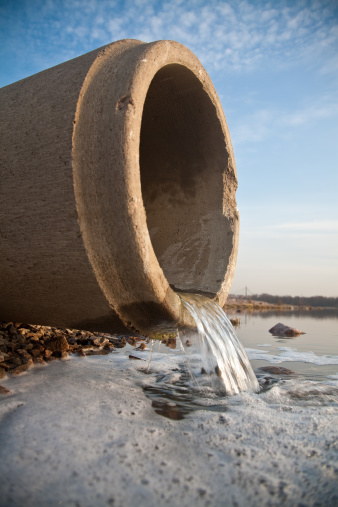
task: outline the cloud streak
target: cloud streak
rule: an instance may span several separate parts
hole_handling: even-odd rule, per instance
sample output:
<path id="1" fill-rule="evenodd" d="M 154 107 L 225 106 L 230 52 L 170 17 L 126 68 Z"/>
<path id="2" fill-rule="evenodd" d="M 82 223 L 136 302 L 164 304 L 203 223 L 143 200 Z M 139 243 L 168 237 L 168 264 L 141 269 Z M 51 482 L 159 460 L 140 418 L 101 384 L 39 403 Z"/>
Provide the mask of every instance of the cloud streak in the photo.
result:
<path id="1" fill-rule="evenodd" d="M 232 138 L 236 146 L 251 143 L 258 143 L 264 141 L 270 137 L 276 137 L 277 132 L 283 132 L 283 136 L 291 129 L 314 124 L 321 120 L 326 120 L 333 117 L 337 117 L 338 113 L 338 100 L 333 96 L 328 97 L 321 97 L 316 100 L 307 100 L 307 104 L 295 110 L 292 110 L 278 109 L 275 106 L 268 109 L 260 109 L 252 111 L 250 114 L 242 116 L 239 123 L 235 121 L 232 127 Z"/>
<path id="2" fill-rule="evenodd" d="M 284 223 L 275 225 L 267 226 L 266 229 L 271 229 L 291 232 L 289 231 L 302 232 L 323 232 L 338 233 L 338 220 L 314 220 L 309 222 L 289 223 Z"/>
<path id="3" fill-rule="evenodd" d="M 41 59 L 36 58 L 37 64 L 46 65 L 48 60 L 64 60 L 121 38 L 136 38 L 147 42 L 160 39 L 173 39 L 185 44 L 197 54 L 208 70 L 230 69 L 234 71 L 245 72 L 274 60 L 274 64 L 293 65 L 300 59 L 307 58 L 312 61 L 324 53 L 334 55 L 338 45 L 338 8 L 336 2 L 329 0 L 308 0 L 294 5 L 282 0 L 274 8 L 267 2 L 248 0 L 214 0 L 207 2 L 200 0 L 132 0 L 121 2 L 110 0 L 57 0 L 41 1 L 19 0 L 15 5 L 15 11 L 0 7 L 0 15 L 7 41 L 14 48 L 21 36 L 22 49 L 28 46 L 33 56 L 39 54 Z M 48 42 L 42 45 L 42 38 L 47 36 Z M 56 46 L 59 54 L 54 55 Z"/>

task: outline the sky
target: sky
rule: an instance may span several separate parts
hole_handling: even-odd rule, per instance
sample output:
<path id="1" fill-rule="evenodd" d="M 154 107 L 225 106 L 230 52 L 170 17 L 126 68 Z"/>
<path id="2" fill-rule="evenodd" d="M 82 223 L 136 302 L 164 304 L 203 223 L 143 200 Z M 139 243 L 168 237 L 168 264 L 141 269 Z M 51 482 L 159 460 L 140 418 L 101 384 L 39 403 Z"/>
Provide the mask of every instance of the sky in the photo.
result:
<path id="1" fill-rule="evenodd" d="M 234 150 L 239 182 L 237 197 L 241 220 L 239 252 L 231 293 L 242 294 L 247 286 L 249 293 L 311 296 L 338 296 L 338 0 L 333 0 L 158 0 L 25 0 L 0 0 L 0 87 L 4 86 L 119 39 L 132 38 L 149 42 L 161 39 L 175 40 L 187 46 L 200 60 L 212 79 L 222 104 L 229 127 Z"/>

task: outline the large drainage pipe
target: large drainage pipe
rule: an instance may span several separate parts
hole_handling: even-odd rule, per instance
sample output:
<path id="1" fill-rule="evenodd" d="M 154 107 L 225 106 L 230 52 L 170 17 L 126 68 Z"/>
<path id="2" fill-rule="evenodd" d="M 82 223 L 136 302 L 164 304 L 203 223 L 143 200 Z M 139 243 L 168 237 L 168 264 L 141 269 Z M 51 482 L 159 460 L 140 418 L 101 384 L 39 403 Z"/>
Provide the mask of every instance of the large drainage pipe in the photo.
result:
<path id="1" fill-rule="evenodd" d="M 135 329 L 147 335 L 161 326 L 174 327 L 180 319 L 179 291 L 202 293 L 224 303 L 231 285 L 236 261 L 238 240 L 238 214 L 235 198 L 237 181 L 233 150 L 224 114 L 211 80 L 199 61 L 185 46 L 171 41 L 161 41 L 148 44 L 134 40 L 121 40 L 8 86 L 0 90 L 1 114 L 1 173 L 0 320 L 102 331 L 131 333 Z"/>

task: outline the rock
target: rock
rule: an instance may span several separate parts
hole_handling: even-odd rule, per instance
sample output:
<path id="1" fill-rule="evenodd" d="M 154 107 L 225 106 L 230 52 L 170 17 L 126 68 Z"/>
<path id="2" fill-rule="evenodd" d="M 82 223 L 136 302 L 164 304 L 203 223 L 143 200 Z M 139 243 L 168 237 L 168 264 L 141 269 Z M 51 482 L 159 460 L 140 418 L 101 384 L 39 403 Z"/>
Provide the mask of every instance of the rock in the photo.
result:
<path id="1" fill-rule="evenodd" d="M 2 378 L 6 377 L 6 370 L 4 368 L 0 367 L 0 378 Z"/>
<path id="2" fill-rule="evenodd" d="M 43 358 L 44 357 L 38 356 L 40 357 L 34 357 L 33 360 L 34 364 L 36 364 L 45 365 L 46 363 Z"/>
<path id="3" fill-rule="evenodd" d="M 136 350 L 145 350 L 146 348 L 146 344 L 142 342 L 137 348 Z"/>
<path id="4" fill-rule="evenodd" d="M 8 333 L 13 336 L 17 334 L 17 331 L 13 324 L 11 324 L 7 329 Z"/>
<path id="5" fill-rule="evenodd" d="M 92 340 L 92 342 L 97 346 L 103 346 L 109 342 L 109 340 L 105 337 L 97 337 Z"/>
<path id="6" fill-rule="evenodd" d="M 57 352 L 68 351 L 69 349 L 69 345 L 65 336 L 61 335 L 46 341 L 45 344 L 48 348 L 50 350 L 53 352 Z"/>
<path id="7" fill-rule="evenodd" d="M 259 368 L 260 370 L 271 374 L 278 375 L 290 375 L 295 374 L 295 372 L 289 369 L 283 367 L 271 366 L 267 366 L 265 367 L 261 367 Z"/>
<path id="8" fill-rule="evenodd" d="M 12 369 L 10 373 L 13 375 L 18 375 L 28 370 L 31 365 L 33 364 L 33 360 L 31 359 L 26 363 L 21 365 L 13 369 Z"/>
<path id="9" fill-rule="evenodd" d="M 39 337 L 34 335 L 31 333 L 27 335 L 27 338 L 29 338 L 31 342 L 39 342 Z"/>
<path id="10" fill-rule="evenodd" d="M 87 350 L 85 354 L 86 356 L 99 355 L 105 355 L 109 354 L 109 351 L 105 349 L 89 349 L 91 350 Z"/>
<path id="11" fill-rule="evenodd" d="M 31 339 L 34 338 L 36 340 L 38 340 L 43 337 L 44 333 L 42 329 L 38 330 L 40 331 L 34 331 L 36 332 L 27 334 L 27 337 L 31 337 Z"/>
<path id="12" fill-rule="evenodd" d="M 268 331 L 271 333 L 275 336 L 282 336 L 293 337 L 298 336 L 305 333 L 297 329 L 293 328 L 292 328 L 281 323 L 278 323 Z"/>
<path id="13" fill-rule="evenodd" d="M 81 343 L 80 347 L 81 346 L 84 349 L 93 349 L 93 345 L 90 341 L 90 343 Z"/>
<path id="14" fill-rule="evenodd" d="M 238 318 L 231 318 L 230 320 L 231 324 L 235 327 L 238 327 L 240 324 L 240 319 Z"/>
<path id="15" fill-rule="evenodd" d="M 42 353 L 43 353 L 44 349 L 44 346 L 40 344 L 36 344 L 32 350 L 31 348 L 30 354 L 34 355 L 38 355 Z"/>
<path id="16" fill-rule="evenodd" d="M 109 343 L 105 344 L 104 349 L 111 351 L 115 349 L 115 347 L 112 343 L 108 342 Z"/>
<path id="17" fill-rule="evenodd" d="M 11 391 L 4 387 L 0 385 L 0 394 L 10 394 L 11 392 Z"/>
<path id="18" fill-rule="evenodd" d="M 14 339 L 15 337 L 15 342 L 13 339 L 12 343 L 14 343 L 18 346 L 23 347 L 26 341 L 24 336 L 18 335 L 11 337 Z"/>
<path id="19" fill-rule="evenodd" d="M 115 339 L 113 338 L 109 340 L 116 348 L 122 348 L 126 346 L 127 342 L 126 338 Z"/>
<path id="20" fill-rule="evenodd" d="M 12 370 L 10 369 L 12 368 L 11 365 L 4 362 L 2 363 L 1 363 L 0 367 L 4 369 L 6 371 Z"/>
<path id="21" fill-rule="evenodd" d="M 45 357 L 45 360 L 48 362 L 52 361 L 57 359 L 57 357 L 52 355 L 48 357 Z M 58 354 L 60 354 L 59 352 Z"/>
<path id="22" fill-rule="evenodd" d="M 31 350 L 30 353 L 32 356 L 37 357 L 41 355 L 42 351 L 38 349 L 35 348 Z"/>
<path id="23" fill-rule="evenodd" d="M 22 359 L 27 359 L 28 361 L 31 357 L 31 356 L 25 349 L 18 349 L 17 351 L 20 355 Z"/>
<path id="24" fill-rule="evenodd" d="M 70 345 L 70 347 L 69 352 L 73 352 L 73 353 L 77 352 L 77 351 L 80 347 L 80 345 L 76 343 L 74 345 Z"/>
<path id="25" fill-rule="evenodd" d="M 25 335 L 30 332 L 30 330 L 25 328 L 20 328 L 20 330 L 19 330 L 22 335 Z"/>
<path id="26" fill-rule="evenodd" d="M 167 343 L 165 343 L 168 348 L 172 349 L 176 349 L 176 337 L 172 338 L 170 338 L 165 342 Z"/>
<path id="27" fill-rule="evenodd" d="M 0 352 L 0 363 L 1 363 L 8 360 L 9 358 L 10 360 L 10 355 L 8 355 L 8 354 L 4 352 Z"/>

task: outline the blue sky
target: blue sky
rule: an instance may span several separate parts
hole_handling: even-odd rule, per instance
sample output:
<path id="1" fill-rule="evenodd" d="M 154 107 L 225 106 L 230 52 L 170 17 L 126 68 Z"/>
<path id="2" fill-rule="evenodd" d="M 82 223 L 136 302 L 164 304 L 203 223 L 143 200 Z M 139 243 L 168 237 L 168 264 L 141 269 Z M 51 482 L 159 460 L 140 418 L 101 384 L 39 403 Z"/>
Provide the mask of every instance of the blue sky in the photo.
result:
<path id="1" fill-rule="evenodd" d="M 338 0 L 273 0 L 269 1 L 249 0 L 159 0 L 102 1 L 98 0 L 0 0 L 0 87 L 121 38 L 136 38 L 147 42 L 162 39 L 172 39 L 187 45 L 202 62 L 214 83 L 224 109 L 233 143 L 239 180 L 238 199 L 241 221 L 239 256 L 232 292 L 241 292 L 246 285 L 253 293 L 338 296 Z"/>

